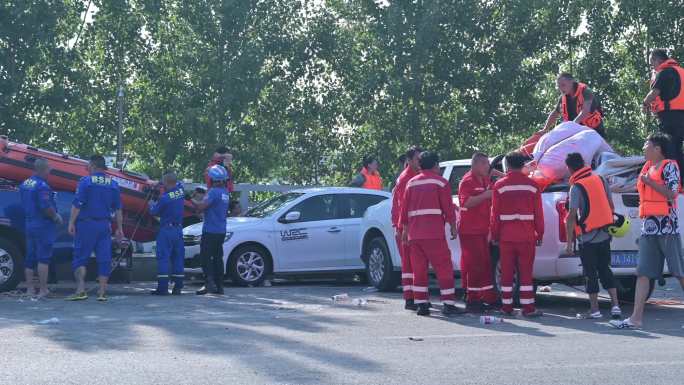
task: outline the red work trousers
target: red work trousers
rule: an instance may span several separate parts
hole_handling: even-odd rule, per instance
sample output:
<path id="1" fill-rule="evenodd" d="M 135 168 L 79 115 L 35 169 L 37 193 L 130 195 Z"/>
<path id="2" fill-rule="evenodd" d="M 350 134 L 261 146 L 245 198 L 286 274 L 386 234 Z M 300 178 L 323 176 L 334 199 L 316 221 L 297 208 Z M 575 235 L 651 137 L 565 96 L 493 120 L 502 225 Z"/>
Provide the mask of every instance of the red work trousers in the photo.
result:
<path id="1" fill-rule="evenodd" d="M 402 241 L 401 230 L 397 230 L 397 234 L 395 237 L 401 260 L 401 283 L 403 291 L 403 296 L 405 300 L 409 300 L 414 299 L 413 286 L 414 275 L 411 263 L 409 246 Z"/>
<path id="2" fill-rule="evenodd" d="M 513 312 L 513 284 L 515 271 L 517 271 L 520 288 L 520 302 L 524 315 L 535 311 L 535 294 L 533 286 L 533 268 L 535 256 L 535 242 L 507 242 L 501 241 L 500 246 L 501 278 L 502 310 L 505 312 Z"/>
<path id="3" fill-rule="evenodd" d="M 462 280 L 466 286 L 468 303 L 472 303 L 483 302 L 489 304 L 495 304 L 497 297 L 492 281 L 492 267 L 489 244 L 487 235 L 477 235 L 459 234 L 462 255 L 461 256 L 461 265 L 462 269 L 461 274 Z"/>
<path id="4" fill-rule="evenodd" d="M 428 285 L 429 287 L 429 265 L 432 265 L 436 275 L 440 289 L 440 298 L 443 304 L 455 304 L 455 285 L 453 266 L 451 259 L 451 254 L 445 239 L 437 239 L 435 240 L 413 240 L 409 242 L 410 248 L 410 256 L 414 274 L 413 289 L 415 303 L 419 304 L 428 302 L 429 298 Z"/>

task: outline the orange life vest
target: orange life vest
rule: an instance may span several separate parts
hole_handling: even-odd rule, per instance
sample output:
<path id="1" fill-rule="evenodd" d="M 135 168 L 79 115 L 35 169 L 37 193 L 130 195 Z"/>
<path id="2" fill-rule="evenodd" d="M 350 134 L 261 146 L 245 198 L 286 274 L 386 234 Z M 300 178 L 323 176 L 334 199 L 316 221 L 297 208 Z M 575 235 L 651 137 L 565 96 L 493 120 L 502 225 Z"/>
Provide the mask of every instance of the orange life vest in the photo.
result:
<path id="1" fill-rule="evenodd" d="M 583 121 L 579 122 L 582 125 L 592 128 L 598 128 L 602 121 L 603 114 L 600 108 L 595 111 L 590 113 Z M 584 103 L 584 93 L 588 85 L 577 81 L 577 88 L 574 97 L 575 98 L 576 110 L 578 116 L 582 111 Z M 563 94 L 561 106 L 563 119 L 565 121 L 571 121 L 568 109 L 568 96 Z"/>
<path id="2" fill-rule="evenodd" d="M 646 162 L 641 171 L 640 176 L 637 182 L 637 187 L 639 194 L 639 214 L 640 218 L 645 218 L 649 216 L 664 216 L 669 215 L 670 208 L 676 208 L 676 200 L 672 201 L 641 181 L 641 175 L 646 175 L 657 184 L 664 186 L 665 182 L 662 177 L 663 170 L 668 164 L 673 163 L 677 168 L 677 163 L 672 160 L 666 159 L 661 162 L 660 166 L 656 169 L 652 167 L 653 165 L 651 161 Z"/>
<path id="3" fill-rule="evenodd" d="M 665 101 L 659 96 L 655 98 L 651 105 L 651 110 L 656 113 L 671 110 L 684 110 L 684 69 L 678 65 L 676 61 L 672 59 L 669 59 L 656 68 L 656 74 L 667 68 L 672 68 L 677 72 L 680 79 L 680 89 L 677 95 L 671 100 Z M 651 83 L 655 84 L 655 77 Z"/>
<path id="4" fill-rule="evenodd" d="M 587 212 L 578 212 L 578 218 L 576 232 L 584 234 L 611 224 L 614 222 L 612 209 L 611 209 L 602 178 L 598 175 L 593 174 L 590 167 L 584 167 L 573 174 L 570 179 L 570 184 L 580 188 L 587 206 Z"/>
<path id="5" fill-rule="evenodd" d="M 365 182 L 362 186 L 362 188 L 378 190 L 382 190 L 382 179 L 377 171 L 372 173 L 368 171 L 368 169 L 364 167 L 361 171 L 361 173 L 364 177 Z"/>

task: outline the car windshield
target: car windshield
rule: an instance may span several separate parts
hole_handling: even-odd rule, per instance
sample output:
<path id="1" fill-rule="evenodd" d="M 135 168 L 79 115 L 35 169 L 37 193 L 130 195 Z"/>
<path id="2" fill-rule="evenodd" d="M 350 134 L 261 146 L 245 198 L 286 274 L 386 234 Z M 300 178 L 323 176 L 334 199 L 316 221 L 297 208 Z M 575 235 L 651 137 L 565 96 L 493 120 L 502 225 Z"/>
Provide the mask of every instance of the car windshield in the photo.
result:
<path id="1" fill-rule="evenodd" d="M 279 210 L 283 206 L 295 200 L 303 195 L 303 193 L 295 192 L 290 192 L 275 197 L 259 204 L 246 212 L 244 216 L 249 217 L 263 218 L 268 216 Z"/>

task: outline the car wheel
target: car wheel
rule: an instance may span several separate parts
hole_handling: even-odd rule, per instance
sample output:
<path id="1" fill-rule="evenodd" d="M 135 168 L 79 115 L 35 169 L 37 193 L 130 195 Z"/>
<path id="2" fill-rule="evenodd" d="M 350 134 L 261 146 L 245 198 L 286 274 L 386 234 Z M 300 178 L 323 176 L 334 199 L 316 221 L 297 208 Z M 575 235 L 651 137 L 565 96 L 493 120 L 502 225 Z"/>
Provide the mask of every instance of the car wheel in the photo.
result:
<path id="1" fill-rule="evenodd" d="M 5 238 L 0 238 L 0 292 L 14 290 L 19 283 L 23 274 L 20 267 L 23 265 L 23 256 L 19 248 L 11 241 Z"/>
<path id="2" fill-rule="evenodd" d="M 265 280 L 266 276 L 270 273 L 272 264 L 270 255 L 264 248 L 258 245 L 246 245 L 238 248 L 230 254 L 228 272 L 233 282 L 240 286 L 258 286 Z"/>
<path id="3" fill-rule="evenodd" d="M 616 277 L 617 285 L 617 292 L 619 301 L 627 303 L 633 303 L 635 298 L 636 290 L 636 286 L 637 276 L 624 276 L 622 277 Z M 648 295 L 646 299 L 648 300 L 651 296 L 655 288 L 655 280 L 650 280 L 649 290 Z"/>
<path id="4" fill-rule="evenodd" d="M 368 262 L 366 265 L 366 275 L 370 284 L 379 290 L 384 291 L 394 290 L 399 285 L 401 277 L 400 273 L 394 271 L 389 251 L 384 237 L 375 237 L 370 241 L 366 250 L 368 258 Z"/>

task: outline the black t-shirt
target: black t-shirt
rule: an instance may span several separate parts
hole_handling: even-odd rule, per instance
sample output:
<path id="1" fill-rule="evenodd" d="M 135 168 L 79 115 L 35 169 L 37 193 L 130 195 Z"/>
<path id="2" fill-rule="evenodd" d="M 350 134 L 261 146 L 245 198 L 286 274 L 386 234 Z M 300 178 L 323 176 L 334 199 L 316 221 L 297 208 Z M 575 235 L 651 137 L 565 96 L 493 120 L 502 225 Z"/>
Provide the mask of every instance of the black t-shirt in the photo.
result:
<path id="1" fill-rule="evenodd" d="M 673 68 L 666 68 L 658 73 L 654 83 L 651 88 L 659 90 L 661 99 L 667 101 L 674 99 L 679 93 L 681 86 L 681 80 L 677 71 Z M 672 127 L 684 127 L 684 111 L 680 110 L 676 110 L 672 111 L 662 111 L 657 114 L 661 124 L 661 128 Z"/>
<path id="2" fill-rule="evenodd" d="M 568 105 L 568 117 L 570 121 L 574 120 L 578 115 L 577 111 L 576 98 L 573 96 L 576 91 L 578 86 L 579 85 L 575 84 L 574 90 L 572 95 L 567 95 Z M 591 108 L 590 112 L 595 112 L 600 106 L 598 99 L 591 90 L 588 86 L 583 92 L 584 99 L 585 101 L 591 99 L 592 101 Z M 564 95 L 561 95 L 557 104 L 556 108 L 556 112 L 562 113 L 562 102 Z"/>

